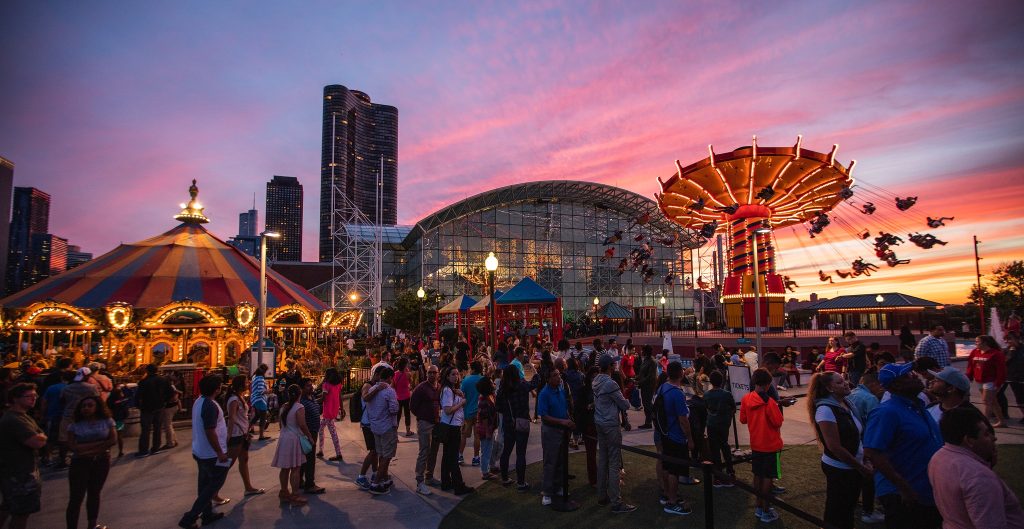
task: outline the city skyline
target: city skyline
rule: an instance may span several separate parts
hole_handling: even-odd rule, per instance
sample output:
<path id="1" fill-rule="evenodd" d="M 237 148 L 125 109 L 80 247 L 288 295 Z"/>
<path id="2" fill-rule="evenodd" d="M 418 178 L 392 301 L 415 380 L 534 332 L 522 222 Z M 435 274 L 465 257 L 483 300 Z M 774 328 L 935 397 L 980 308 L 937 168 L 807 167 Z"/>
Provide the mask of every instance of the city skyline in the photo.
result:
<path id="1" fill-rule="evenodd" d="M 8 53 L 1 61 L 15 83 L 4 87 L 0 105 L 9 125 L 0 132 L 0 154 L 18 165 L 14 185 L 40 187 L 53 195 L 51 230 L 98 254 L 166 230 L 183 183 L 198 178 L 214 233 L 224 240 L 234 234 L 237 215 L 272 174 L 287 174 L 310 186 L 318 176 L 323 86 L 336 83 L 356 88 L 402 110 L 398 223 L 410 224 L 445 205 L 506 184 L 549 179 L 585 180 L 620 186 L 650 198 L 673 172 L 675 159 L 686 165 L 706 157 L 709 142 L 720 153 L 748 144 L 755 133 L 761 146 L 791 145 L 801 133 L 807 148 L 826 152 L 838 142 L 840 161 L 858 160 L 854 178 L 900 195 L 919 195 L 914 215 L 957 217 L 932 233 L 951 244 L 913 253 L 914 263 L 830 286 L 818 282 L 808 260 L 836 267 L 865 253 L 851 240 L 805 252 L 791 234 L 779 233 L 782 262 L 802 286 L 793 297 L 897 290 L 945 303 L 964 301 L 974 276 L 972 234 L 982 240 L 983 271 L 1022 255 L 1024 220 L 1019 152 L 1024 142 L 1024 77 L 1018 28 L 1024 17 L 1024 6 L 1010 2 L 979 5 L 966 12 L 954 3 L 920 2 L 896 5 L 876 3 L 697 6 L 588 4 L 424 7 L 389 4 L 362 12 L 364 24 L 339 37 L 331 21 L 351 16 L 356 7 L 268 6 L 247 17 L 227 6 L 185 7 L 7 5 L 0 11 L 13 25 L 0 39 Z M 303 260 L 317 261 L 318 209 L 310 196 L 304 205 Z"/>

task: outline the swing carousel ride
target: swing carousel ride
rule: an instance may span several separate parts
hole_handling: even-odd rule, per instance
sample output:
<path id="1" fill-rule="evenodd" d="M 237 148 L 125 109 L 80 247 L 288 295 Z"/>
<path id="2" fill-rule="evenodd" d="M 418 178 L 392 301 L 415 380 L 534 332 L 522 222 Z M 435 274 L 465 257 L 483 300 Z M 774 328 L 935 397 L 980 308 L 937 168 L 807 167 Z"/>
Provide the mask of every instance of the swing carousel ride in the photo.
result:
<path id="1" fill-rule="evenodd" d="M 684 167 L 676 160 L 677 173 L 666 181 L 659 180 L 663 191 L 656 196 L 660 208 L 667 218 L 684 228 L 696 231 L 706 240 L 721 232 L 726 242 L 724 260 L 727 266 L 721 292 L 726 326 L 730 328 L 750 327 L 755 320 L 755 287 L 759 293 L 761 319 L 769 328 L 780 329 L 784 326 L 784 306 L 786 291 L 795 291 L 798 285 L 780 270 L 775 232 L 786 227 L 793 232 L 811 264 L 818 269 L 819 281 L 832 284 L 835 280 L 804 242 L 803 238 L 814 239 L 816 247 L 827 246 L 844 264 L 834 270 L 834 275 L 843 281 L 880 272 L 880 264 L 893 267 L 909 264 L 911 260 L 897 257 L 895 247 L 908 242 L 895 233 L 903 233 L 907 224 L 920 225 L 922 221 L 908 212 L 917 202 L 917 196 L 898 197 L 872 184 L 855 181 L 851 175 L 855 160 L 844 166 L 836 161 L 837 144 L 827 154 L 803 149 L 801 135 L 793 147 L 760 147 L 755 136 L 751 145 L 718 155 L 709 144 L 709 157 Z M 947 243 L 928 233 L 913 232 L 907 235 L 909 242 L 923 250 Z M 842 252 L 836 246 L 848 236 L 881 264 Z M 931 229 L 942 227 L 951 217 L 928 217 L 924 225 Z M 698 289 L 709 290 L 712 286 L 701 277 L 696 281 Z"/>

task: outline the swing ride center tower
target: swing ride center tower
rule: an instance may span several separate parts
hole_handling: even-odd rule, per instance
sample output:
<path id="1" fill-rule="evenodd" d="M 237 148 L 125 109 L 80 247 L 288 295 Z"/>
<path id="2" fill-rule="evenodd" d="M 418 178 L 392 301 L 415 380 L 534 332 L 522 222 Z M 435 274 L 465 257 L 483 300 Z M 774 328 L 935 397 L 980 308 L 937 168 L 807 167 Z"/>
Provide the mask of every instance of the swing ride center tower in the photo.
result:
<path id="1" fill-rule="evenodd" d="M 756 320 L 755 310 L 760 311 L 762 326 L 774 329 L 784 328 L 785 279 L 776 269 L 774 229 L 812 221 L 836 207 L 854 183 L 850 175 L 855 161 L 844 167 L 836 162 L 837 144 L 828 154 L 802 149 L 800 136 L 793 147 L 758 147 L 755 136 L 752 145 L 738 148 L 728 153 L 718 154 L 709 145 L 709 157 L 684 167 L 676 160 L 677 173 L 666 181 L 659 180 L 663 192 L 656 195 L 660 209 L 667 218 L 683 227 L 697 231 L 709 239 L 715 232 L 724 233 L 726 240 L 725 258 L 727 265 L 722 292 L 726 327 L 752 329 Z"/>

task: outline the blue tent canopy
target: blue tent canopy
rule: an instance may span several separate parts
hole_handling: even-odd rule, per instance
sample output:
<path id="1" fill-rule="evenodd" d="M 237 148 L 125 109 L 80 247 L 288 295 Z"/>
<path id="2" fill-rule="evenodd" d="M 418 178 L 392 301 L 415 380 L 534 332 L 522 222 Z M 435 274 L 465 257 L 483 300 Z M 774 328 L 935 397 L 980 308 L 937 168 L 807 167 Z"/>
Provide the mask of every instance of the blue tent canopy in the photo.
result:
<path id="1" fill-rule="evenodd" d="M 477 300 L 467 295 L 461 295 L 437 311 L 439 313 L 444 314 L 468 311 L 471 307 L 477 303 Z"/>
<path id="2" fill-rule="evenodd" d="M 531 303 L 555 303 L 559 298 L 541 286 L 532 279 L 528 277 L 524 277 L 506 293 L 496 300 L 496 304 L 502 305 L 526 304 Z"/>

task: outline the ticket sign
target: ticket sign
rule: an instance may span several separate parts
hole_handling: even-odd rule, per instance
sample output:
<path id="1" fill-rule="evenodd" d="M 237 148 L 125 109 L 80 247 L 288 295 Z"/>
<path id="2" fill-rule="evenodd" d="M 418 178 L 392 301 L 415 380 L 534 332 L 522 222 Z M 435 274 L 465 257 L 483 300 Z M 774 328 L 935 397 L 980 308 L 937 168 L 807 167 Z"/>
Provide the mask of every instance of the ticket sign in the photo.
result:
<path id="1" fill-rule="evenodd" d="M 734 399 L 738 403 L 747 394 L 751 391 L 750 371 L 748 366 L 742 365 L 737 366 L 728 366 L 728 370 L 730 389 Z"/>

